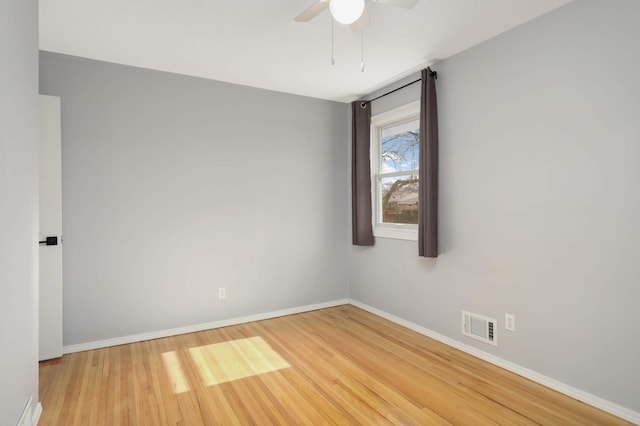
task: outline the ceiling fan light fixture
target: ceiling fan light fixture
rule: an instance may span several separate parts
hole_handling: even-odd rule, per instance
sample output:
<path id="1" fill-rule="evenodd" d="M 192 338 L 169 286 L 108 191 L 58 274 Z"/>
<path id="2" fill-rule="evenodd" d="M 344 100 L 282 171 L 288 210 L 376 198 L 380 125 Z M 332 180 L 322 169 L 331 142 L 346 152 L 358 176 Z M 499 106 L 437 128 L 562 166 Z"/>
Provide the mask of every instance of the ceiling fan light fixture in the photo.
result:
<path id="1" fill-rule="evenodd" d="M 365 3 L 364 0 L 330 0 L 330 5 L 329 5 L 331 14 L 335 20 L 341 24 L 349 25 L 355 22 L 361 17 L 365 7 Z"/>

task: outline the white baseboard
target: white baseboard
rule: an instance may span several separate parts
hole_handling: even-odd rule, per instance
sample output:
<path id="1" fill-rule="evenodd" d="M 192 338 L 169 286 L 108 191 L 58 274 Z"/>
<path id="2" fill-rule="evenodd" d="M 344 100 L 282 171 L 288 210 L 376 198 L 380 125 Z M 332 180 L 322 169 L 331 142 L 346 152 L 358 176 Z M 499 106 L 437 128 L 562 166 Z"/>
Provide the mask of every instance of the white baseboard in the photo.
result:
<path id="1" fill-rule="evenodd" d="M 42 405 L 39 401 L 32 414 L 32 425 L 37 426 L 43 409 Z"/>
<path id="2" fill-rule="evenodd" d="M 27 400 L 27 401 L 24 407 L 16 424 L 16 426 L 32 426 L 32 403 L 33 399 L 30 395 Z"/>
<path id="3" fill-rule="evenodd" d="M 246 323 L 295 314 L 347 304 L 349 303 L 348 299 L 340 299 L 338 300 L 275 311 L 259 314 L 224 320 L 205 323 L 134 335 L 65 346 L 63 348 L 63 354 L 66 354 L 126 344 L 190 333 Z"/>
<path id="4" fill-rule="evenodd" d="M 407 328 L 481 359 L 564 394 L 585 403 L 636 424 L 640 424 L 640 413 L 634 411 L 563 383 L 539 373 L 488 353 L 428 329 L 357 301 L 350 299 L 348 303 Z"/>
<path id="5" fill-rule="evenodd" d="M 35 407 L 33 407 L 33 398 L 29 397 L 21 414 L 15 426 L 37 426 L 42 412 L 42 406 L 40 402 L 37 403 Z"/>

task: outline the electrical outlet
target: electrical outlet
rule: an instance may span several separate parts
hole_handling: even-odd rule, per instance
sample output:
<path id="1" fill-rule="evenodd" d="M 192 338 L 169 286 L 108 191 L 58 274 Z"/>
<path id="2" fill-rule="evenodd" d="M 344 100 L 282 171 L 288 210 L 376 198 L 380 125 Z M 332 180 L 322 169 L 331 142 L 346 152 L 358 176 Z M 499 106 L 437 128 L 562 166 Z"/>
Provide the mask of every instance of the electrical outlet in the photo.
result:
<path id="1" fill-rule="evenodd" d="M 505 314 L 505 329 L 511 331 L 515 331 L 515 316 L 511 314 Z"/>
<path id="2" fill-rule="evenodd" d="M 218 299 L 225 299 L 226 297 L 226 287 L 220 287 L 218 290 Z"/>

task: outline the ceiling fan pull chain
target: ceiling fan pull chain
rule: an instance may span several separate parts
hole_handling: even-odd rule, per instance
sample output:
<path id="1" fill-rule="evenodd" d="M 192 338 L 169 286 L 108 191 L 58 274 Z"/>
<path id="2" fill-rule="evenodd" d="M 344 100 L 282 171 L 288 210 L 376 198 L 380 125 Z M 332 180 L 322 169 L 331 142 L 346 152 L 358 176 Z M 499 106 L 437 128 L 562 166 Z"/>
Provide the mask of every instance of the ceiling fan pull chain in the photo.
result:
<path id="1" fill-rule="evenodd" d="M 360 68 L 361 72 L 364 72 L 365 67 L 364 62 L 364 30 L 365 29 L 361 30 L 361 61 Z"/>
<path id="2" fill-rule="evenodd" d="M 334 20 L 332 16 L 331 19 L 331 64 L 332 66 L 335 65 L 334 52 Z"/>

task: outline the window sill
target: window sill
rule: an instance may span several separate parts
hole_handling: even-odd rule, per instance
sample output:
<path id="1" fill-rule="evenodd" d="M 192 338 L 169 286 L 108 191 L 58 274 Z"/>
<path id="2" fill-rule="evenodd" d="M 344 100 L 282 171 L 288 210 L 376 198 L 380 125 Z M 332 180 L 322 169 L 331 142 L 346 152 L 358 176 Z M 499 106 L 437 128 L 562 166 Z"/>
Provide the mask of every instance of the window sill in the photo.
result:
<path id="1" fill-rule="evenodd" d="M 418 232 L 417 228 L 412 227 L 392 226 L 376 226 L 374 229 L 374 236 L 382 238 L 395 239 L 413 241 L 418 241 Z"/>

